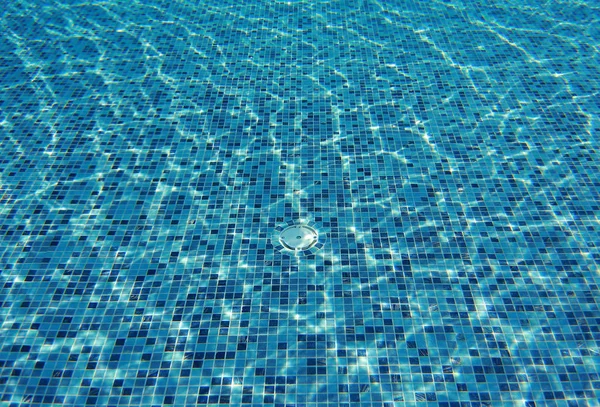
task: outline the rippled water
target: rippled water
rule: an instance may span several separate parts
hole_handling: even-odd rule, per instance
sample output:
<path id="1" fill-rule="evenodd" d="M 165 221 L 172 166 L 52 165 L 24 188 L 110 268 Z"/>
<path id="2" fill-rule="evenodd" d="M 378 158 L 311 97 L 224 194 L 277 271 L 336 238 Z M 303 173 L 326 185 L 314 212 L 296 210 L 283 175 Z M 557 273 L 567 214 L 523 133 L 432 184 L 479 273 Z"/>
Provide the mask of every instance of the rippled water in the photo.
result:
<path id="1" fill-rule="evenodd" d="M 598 280 L 600 258 L 598 118 L 600 111 L 600 8 L 596 1 L 469 1 L 252 1 L 23 1 L 6 5 L 0 19 L 0 399 L 8 406 L 45 405 L 97 405 L 458 406 L 595 406 L 600 404 Z M 319 237 L 296 252 L 280 241 L 280 231 L 293 224 L 308 224 Z"/>

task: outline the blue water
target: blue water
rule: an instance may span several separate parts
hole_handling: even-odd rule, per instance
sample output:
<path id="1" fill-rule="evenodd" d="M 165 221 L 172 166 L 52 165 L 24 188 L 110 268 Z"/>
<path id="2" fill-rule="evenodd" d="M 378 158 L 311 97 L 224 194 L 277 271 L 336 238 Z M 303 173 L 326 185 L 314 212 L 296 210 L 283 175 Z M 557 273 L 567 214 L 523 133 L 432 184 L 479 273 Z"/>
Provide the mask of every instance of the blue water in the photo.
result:
<path id="1" fill-rule="evenodd" d="M 600 250 L 600 153 L 598 147 L 600 107 L 600 7 L 597 1 L 251 1 L 59 1 L 23 0 L 4 5 L 0 20 L 0 398 L 5 406 L 163 406 L 222 405 L 241 406 L 600 406 Z M 319 236 L 297 250 L 280 240 L 289 225 L 308 226 Z"/>

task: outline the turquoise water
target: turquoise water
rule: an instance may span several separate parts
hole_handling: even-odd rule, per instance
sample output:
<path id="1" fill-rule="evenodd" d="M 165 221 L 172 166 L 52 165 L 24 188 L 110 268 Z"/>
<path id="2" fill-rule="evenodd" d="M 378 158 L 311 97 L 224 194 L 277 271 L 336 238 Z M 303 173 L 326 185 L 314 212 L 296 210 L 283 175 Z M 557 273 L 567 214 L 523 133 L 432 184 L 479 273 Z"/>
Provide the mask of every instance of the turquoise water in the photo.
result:
<path id="1" fill-rule="evenodd" d="M 132 406 L 192 405 L 273 406 L 596 406 L 600 404 L 599 219 L 600 7 L 596 1 L 389 1 L 252 1 L 23 1 L 4 6 L 0 23 L 0 395 L 3 405 Z"/>

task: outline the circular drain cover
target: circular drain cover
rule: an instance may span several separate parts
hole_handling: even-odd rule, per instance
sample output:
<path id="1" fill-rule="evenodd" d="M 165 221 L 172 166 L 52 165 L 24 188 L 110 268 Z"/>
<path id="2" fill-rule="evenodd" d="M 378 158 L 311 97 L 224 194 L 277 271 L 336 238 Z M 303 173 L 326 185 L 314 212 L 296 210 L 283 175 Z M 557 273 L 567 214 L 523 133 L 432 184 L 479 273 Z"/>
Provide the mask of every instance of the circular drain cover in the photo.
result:
<path id="1" fill-rule="evenodd" d="M 283 254 L 292 255 L 300 257 L 313 255 L 323 247 L 326 241 L 327 237 L 326 233 L 322 230 L 318 232 L 319 228 L 314 222 L 306 220 L 290 220 L 283 224 L 276 226 L 271 237 L 271 242 L 275 250 Z"/>
<path id="2" fill-rule="evenodd" d="M 279 238 L 281 244 L 288 249 L 295 250 L 307 250 L 314 246 L 318 241 L 318 232 L 311 227 L 306 225 L 292 225 L 294 226 L 289 226 L 281 231 Z"/>

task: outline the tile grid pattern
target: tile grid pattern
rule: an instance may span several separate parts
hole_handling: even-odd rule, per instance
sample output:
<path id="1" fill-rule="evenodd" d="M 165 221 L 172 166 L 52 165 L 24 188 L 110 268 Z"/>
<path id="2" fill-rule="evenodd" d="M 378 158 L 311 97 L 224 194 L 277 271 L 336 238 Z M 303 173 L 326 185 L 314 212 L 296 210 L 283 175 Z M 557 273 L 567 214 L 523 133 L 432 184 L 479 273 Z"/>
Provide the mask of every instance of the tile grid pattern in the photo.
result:
<path id="1" fill-rule="evenodd" d="M 315 1 L 197 4 L 159 1 L 145 4 L 52 2 L 46 9 L 24 0 L 6 12 L 1 21 L 0 110 L 2 166 L 0 170 L 1 299 L 0 398 L 8 405 L 78 405 L 484 406 L 592 406 L 598 404 L 598 197 L 596 136 L 599 78 L 596 28 L 600 12 L 591 2 L 547 7 L 507 2 L 473 4 L 468 10 L 456 2 L 389 4 L 365 1 L 355 5 Z M 270 239 L 277 225 L 300 218 L 318 223 L 327 234 L 327 245 L 303 258 L 278 253 Z"/>

